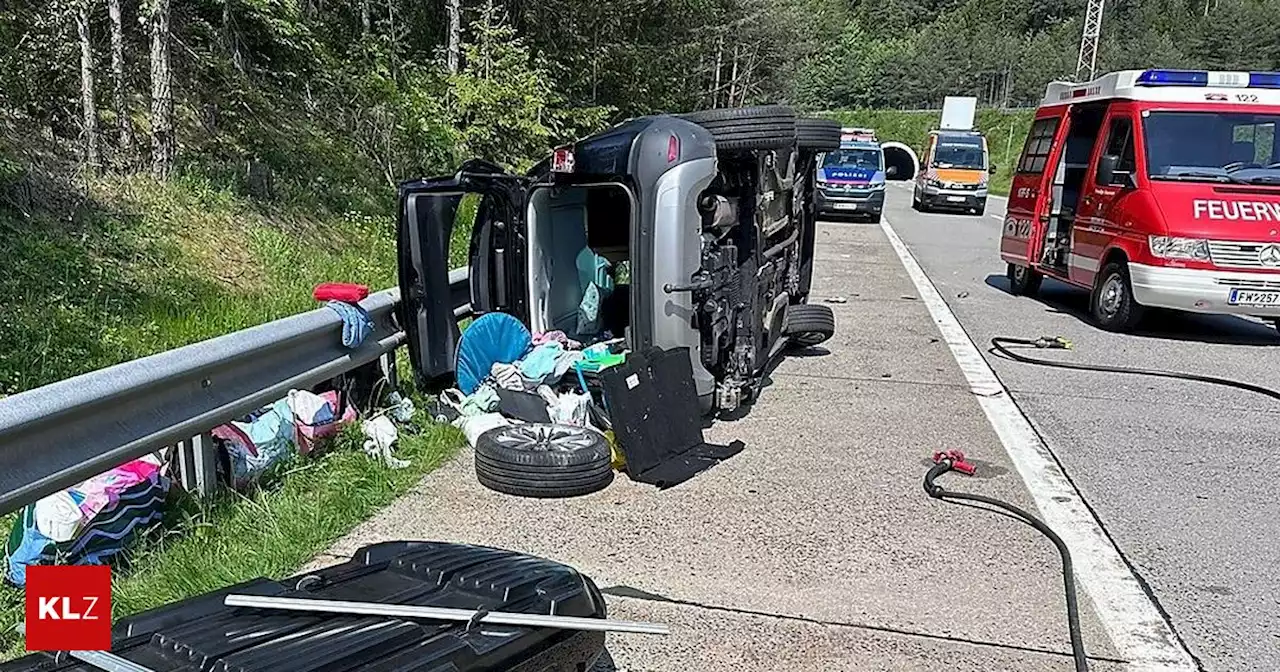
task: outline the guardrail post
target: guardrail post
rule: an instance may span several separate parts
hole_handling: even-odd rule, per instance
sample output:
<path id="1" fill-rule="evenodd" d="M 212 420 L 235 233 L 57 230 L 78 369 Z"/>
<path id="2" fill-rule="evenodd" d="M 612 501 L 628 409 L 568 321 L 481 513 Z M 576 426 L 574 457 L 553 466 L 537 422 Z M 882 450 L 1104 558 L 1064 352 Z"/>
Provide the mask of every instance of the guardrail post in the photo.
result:
<path id="1" fill-rule="evenodd" d="M 379 359 L 379 367 L 380 371 L 386 380 L 388 387 L 388 392 L 399 388 L 398 374 L 396 362 L 396 351 L 392 350 L 382 355 Z"/>
<path id="2" fill-rule="evenodd" d="M 210 433 L 204 433 L 178 444 L 177 449 L 180 483 L 185 490 L 202 498 L 209 498 L 217 489 L 217 450 Z"/>

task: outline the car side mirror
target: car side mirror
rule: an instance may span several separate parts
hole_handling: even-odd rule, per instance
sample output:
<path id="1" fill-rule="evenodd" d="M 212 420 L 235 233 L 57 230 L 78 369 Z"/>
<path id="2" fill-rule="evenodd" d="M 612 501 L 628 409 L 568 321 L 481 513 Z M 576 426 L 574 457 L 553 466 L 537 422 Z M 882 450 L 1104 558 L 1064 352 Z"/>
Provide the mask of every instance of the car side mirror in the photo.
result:
<path id="1" fill-rule="evenodd" d="M 997 166 L 995 164 L 991 164 L 988 169 L 988 173 L 992 175 L 996 174 L 997 170 Z"/>
<path id="2" fill-rule="evenodd" d="M 886 177 L 892 177 L 897 175 L 898 171 L 896 166 L 889 166 L 886 170 Z"/>

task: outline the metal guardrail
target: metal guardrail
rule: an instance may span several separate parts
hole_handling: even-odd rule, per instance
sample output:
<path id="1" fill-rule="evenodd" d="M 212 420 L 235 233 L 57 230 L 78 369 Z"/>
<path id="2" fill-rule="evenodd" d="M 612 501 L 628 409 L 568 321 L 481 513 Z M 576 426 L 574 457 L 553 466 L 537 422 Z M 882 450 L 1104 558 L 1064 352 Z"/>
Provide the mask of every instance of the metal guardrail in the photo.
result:
<path id="1" fill-rule="evenodd" d="M 395 315 L 400 296 L 397 288 L 374 293 L 361 303 L 374 321 L 374 330 L 359 347 L 349 350 L 341 345 L 342 322 L 331 309 L 322 308 L 96 371 L 0 399 L 0 516 L 132 459 L 175 445 L 183 484 L 206 493 L 216 484 L 215 452 L 208 431 L 287 395 L 290 389 L 305 389 L 382 358 L 390 358 L 405 338 Z M 448 274 L 455 318 L 470 315 L 468 268 L 458 268 Z"/>

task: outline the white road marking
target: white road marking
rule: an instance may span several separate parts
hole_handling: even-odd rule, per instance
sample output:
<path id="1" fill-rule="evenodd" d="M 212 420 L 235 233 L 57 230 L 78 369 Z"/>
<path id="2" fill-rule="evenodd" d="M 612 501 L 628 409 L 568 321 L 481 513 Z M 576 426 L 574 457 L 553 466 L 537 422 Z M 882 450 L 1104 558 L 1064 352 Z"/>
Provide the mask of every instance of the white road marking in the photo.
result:
<path id="1" fill-rule="evenodd" d="M 1107 536 L 1048 448 L 1032 427 L 905 244 L 884 217 L 880 224 L 925 304 L 988 419 L 1031 494 L 1045 523 L 1065 541 L 1071 553 L 1076 575 L 1090 597 L 1101 622 L 1121 658 L 1131 661 L 1130 670 L 1196 671 L 1194 658 L 1173 632 Z"/>
<path id="2" fill-rule="evenodd" d="M 1005 215 L 992 213 L 988 215 L 995 219 L 1003 221 Z"/>

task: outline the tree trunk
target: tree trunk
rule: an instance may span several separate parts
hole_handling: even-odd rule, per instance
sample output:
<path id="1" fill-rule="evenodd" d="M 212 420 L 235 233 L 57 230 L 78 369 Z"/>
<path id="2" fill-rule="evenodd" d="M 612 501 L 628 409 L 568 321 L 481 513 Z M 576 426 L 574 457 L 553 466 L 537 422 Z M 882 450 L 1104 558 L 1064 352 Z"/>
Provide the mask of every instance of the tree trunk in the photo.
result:
<path id="1" fill-rule="evenodd" d="M 721 77 L 723 50 L 723 35 L 718 41 L 716 54 L 714 84 L 712 91 L 711 109 L 717 108 L 718 104 L 721 85 Z"/>
<path id="2" fill-rule="evenodd" d="M 152 174 L 161 180 L 168 178 L 173 166 L 175 146 L 173 119 L 172 76 L 170 68 L 169 47 L 170 37 L 169 10 L 170 0 L 155 0 L 150 19 L 151 41 L 151 54 L 150 63 L 152 90 Z"/>
<path id="3" fill-rule="evenodd" d="M 246 64 L 236 28 L 236 24 L 232 12 L 231 4 L 233 0 L 222 0 L 222 37 L 226 51 L 230 56 L 235 67 L 243 75 L 247 69 Z"/>
<path id="4" fill-rule="evenodd" d="M 360 14 L 362 29 L 362 35 L 367 37 L 370 32 L 371 26 L 369 0 L 360 0 Z"/>
<path id="5" fill-rule="evenodd" d="M 130 160 L 133 136 L 126 100 L 124 73 L 123 30 L 121 8 L 121 0 L 107 0 L 111 25 L 111 65 L 113 85 L 113 106 L 117 118 L 118 148 L 120 156 L 126 160 Z"/>
<path id="6" fill-rule="evenodd" d="M 95 170 L 99 164 L 97 116 L 94 91 L 94 64 L 92 46 L 90 35 L 90 13 L 91 5 L 89 0 L 82 0 L 77 7 L 76 22 L 81 54 L 80 64 L 81 74 L 81 89 L 83 124 L 83 157 L 86 165 Z"/>
<path id="7" fill-rule="evenodd" d="M 738 87 L 739 46 L 735 44 L 733 54 L 733 59 L 731 71 L 731 76 L 729 84 L 728 107 L 733 107 L 735 103 L 735 96 L 737 95 Z"/>
<path id="8" fill-rule="evenodd" d="M 450 73 L 457 73 L 459 68 L 461 32 L 460 5 L 460 0 L 446 0 L 446 6 L 448 17 L 447 68 Z"/>

